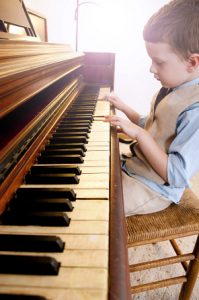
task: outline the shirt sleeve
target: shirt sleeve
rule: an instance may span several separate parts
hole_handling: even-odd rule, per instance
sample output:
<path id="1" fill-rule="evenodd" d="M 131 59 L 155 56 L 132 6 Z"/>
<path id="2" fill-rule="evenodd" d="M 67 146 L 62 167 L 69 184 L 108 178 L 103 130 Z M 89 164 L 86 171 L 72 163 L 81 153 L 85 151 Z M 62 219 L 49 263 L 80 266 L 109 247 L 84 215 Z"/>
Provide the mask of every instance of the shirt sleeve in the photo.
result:
<path id="1" fill-rule="evenodd" d="M 144 128 L 146 121 L 147 117 L 145 116 L 141 116 L 139 120 L 138 125 L 139 126 L 143 128 Z"/>
<path id="2" fill-rule="evenodd" d="M 188 108 L 178 116 L 176 131 L 176 136 L 170 146 L 168 156 L 168 170 L 167 168 L 168 176 L 168 184 L 172 187 L 189 187 L 191 178 L 199 169 L 199 161 L 198 157 L 199 141 L 199 103 L 195 103 Z"/>

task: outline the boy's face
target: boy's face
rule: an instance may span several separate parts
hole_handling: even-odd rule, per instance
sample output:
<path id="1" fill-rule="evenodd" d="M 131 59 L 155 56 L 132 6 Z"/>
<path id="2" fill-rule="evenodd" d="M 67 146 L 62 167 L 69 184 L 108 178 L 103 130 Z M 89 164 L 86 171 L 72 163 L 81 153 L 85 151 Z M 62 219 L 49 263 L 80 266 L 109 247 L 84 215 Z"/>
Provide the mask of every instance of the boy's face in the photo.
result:
<path id="1" fill-rule="evenodd" d="M 189 65 L 188 61 L 173 51 L 169 44 L 165 43 L 153 43 L 145 42 L 147 52 L 152 61 L 150 69 L 150 72 L 153 73 L 155 78 L 161 82 L 162 86 L 169 88 L 173 88 L 186 82 L 191 80 L 192 74 L 188 70 Z"/>

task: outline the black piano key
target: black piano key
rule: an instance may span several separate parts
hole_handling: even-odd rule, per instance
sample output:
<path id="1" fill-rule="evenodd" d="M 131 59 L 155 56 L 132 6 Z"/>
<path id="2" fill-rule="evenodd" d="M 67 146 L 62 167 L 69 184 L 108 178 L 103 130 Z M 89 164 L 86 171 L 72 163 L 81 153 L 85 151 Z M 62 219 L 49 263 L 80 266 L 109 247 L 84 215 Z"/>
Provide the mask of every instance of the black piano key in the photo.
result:
<path id="1" fill-rule="evenodd" d="M 91 92 L 89 88 L 89 91 L 84 92 L 83 90 L 79 96 L 78 95 L 77 101 L 79 101 L 83 100 L 84 102 L 89 104 L 91 102 L 96 102 L 96 101 L 98 97 L 99 91 L 97 92 L 95 91 L 94 93 L 93 91 Z"/>
<path id="2" fill-rule="evenodd" d="M 65 243 L 62 241 L 60 237 L 56 236 L 33 235 L 5 234 L 0 234 L 0 251 L 31 252 L 62 252 L 64 251 Z"/>
<path id="3" fill-rule="evenodd" d="M 87 104 L 92 103 L 96 103 L 98 97 L 98 93 L 93 94 L 87 93 L 85 94 L 87 95 L 82 94 L 80 95 L 75 103 L 78 102 L 80 102 L 89 103 Z"/>
<path id="4" fill-rule="evenodd" d="M 47 300 L 47 298 L 42 296 L 36 295 L 19 294 L 15 294 L 11 293 L 10 294 L 0 293 L 0 300 Z"/>
<path id="5" fill-rule="evenodd" d="M 78 132 L 78 133 L 82 132 L 86 132 L 86 133 L 90 132 L 90 129 L 87 127 L 78 127 L 74 126 L 68 127 L 70 126 L 65 126 L 65 127 L 62 125 L 63 126 L 59 126 L 55 131 L 57 133 L 66 133 L 70 132 L 70 133 L 74 132 Z"/>
<path id="6" fill-rule="evenodd" d="M 25 177 L 25 183 L 28 184 L 78 184 L 79 182 L 79 178 L 74 174 L 27 174 Z"/>
<path id="7" fill-rule="evenodd" d="M 99 87 L 95 86 L 90 87 L 92 86 L 88 87 L 82 91 L 83 92 L 79 95 L 78 99 L 84 99 L 86 101 L 90 102 L 90 100 L 92 100 L 97 99 L 99 92 Z"/>
<path id="8" fill-rule="evenodd" d="M 68 115 L 69 113 L 70 115 L 71 111 L 76 111 L 78 115 L 81 111 L 86 115 L 90 115 L 96 108 L 96 102 L 94 102 L 90 103 L 90 104 L 83 101 L 79 101 L 75 102 L 71 107 L 69 112 L 68 110 Z"/>
<path id="9" fill-rule="evenodd" d="M 28 212 L 24 213 L 24 212 L 19 210 L 17 214 L 15 210 L 12 211 L 6 211 L 2 216 L 2 220 L 1 220 L 3 225 L 28 225 L 49 226 L 68 226 L 70 222 L 70 220 L 65 212 Z"/>
<path id="10" fill-rule="evenodd" d="M 77 127 L 86 127 L 91 128 L 92 124 L 91 122 L 86 120 L 82 120 L 81 122 L 77 120 L 65 120 L 63 119 L 59 124 L 59 128 L 61 128 L 63 126 L 72 126 L 70 125 Z"/>
<path id="11" fill-rule="evenodd" d="M 83 100 L 85 102 L 90 103 L 90 101 L 92 102 L 97 100 L 99 92 L 99 87 L 97 92 L 96 89 L 94 92 L 89 89 L 89 91 L 87 90 L 84 94 L 84 91 L 80 94 L 77 100 L 78 101 Z"/>
<path id="12" fill-rule="evenodd" d="M 86 137 L 82 136 L 70 136 L 68 137 L 54 137 L 50 139 L 50 144 L 51 142 L 56 143 L 82 143 L 87 144 L 88 142 Z"/>
<path id="13" fill-rule="evenodd" d="M 72 173 L 78 175 L 82 174 L 81 173 L 81 171 L 79 167 L 75 165 L 33 165 L 30 170 L 31 174 L 65 174 Z M 56 146 L 54 145 L 49 145 L 52 146 Z"/>
<path id="14" fill-rule="evenodd" d="M 51 198 L 49 199 L 56 198 L 65 198 L 71 200 L 69 201 L 74 201 L 76 200 L 76 196 L 75 191 L 69 188 L 32 188 L 28 187 L 28 188 L 21 187 L 17 190 L 16 195 L 16 197 L 19 198 L 31 199 L 38 198 L 36 199 Z"/>
<path id="15" fill-rule="evenodd" d="M 77 97 L 77 101 L 80 101 L 81 99 L 88 103 L 90 103 L 90 101 L 93 102 L 91 101 L 95 101 L 95 103 L 98 97 L 99 91 L 99 86 L 96 90 L 96 85 L 93 90 L 89 87 L 88 91 L 86 87 L 86 91 L 82 91 L 78 98 Z M 98 92 L 97 90 L 98 88 Z"/>
<path id="16" fill-rule="evenodd" d="M 77 123 L 86 124 L 86 126 L 91 125 L 93 120 L 94 119 L 89 116 L 89 118 L 85 118 L 87 117 L 84 115 L 77 115 L 73 116 L 75 115 L 69 116 L 71 115 L 67 114 L 66 115 L 65 114 L 61 120 L 60 120 L 59 124 L 63 122 L 71 123 L 70 122 L 72 123 L 70 124 Z"/>
<path id="17" fill-rule="evenodd" d="M 59 132 L 55 132 L 52 134 L 53 138 L 56 137 L 64 137 L 64 138 L 73 136 L 76 137 L 74 136 L 79 136 L 87 138 L 89 137 L 87 132 L 65 132 L 67 133 Z"/>
<path id="18" fill-rule="evenodd" d="M 0 273 L 3 274 L 15 274 L 36 275 L 58 275 L 60 266 L 60 264 L 55 258 L 46 256 L 39 256 L 17 255 L 7 255 L 1 254 L 0 257 Z"/>
<path id="19" fill-rule="evenodd" d="M 89 101 L 77 99 L 77 101 L 75 101 L 71 107 L 72 108 L 77 107 L 75 108 L 82 109 L 91 109 L 96 107 L 96 103 L 95 99 L 94 101 Z M 84 105 L 80 105 L 83 103 L 84 103 Z"/>
<path id="20" fill-rule="evenodd" d="M 88 139 L 88 133 L 86 132 L 65 132 L 67 133 L 61 132 L 55 132 L 52 134 L 52 138 L 59 137 L 63 137 L 65 138 L 70 137 L 68 138 L 73 137 L 80 136 L 85 138 Z"/>
<path id="21" fill-rule="evenodd" d="M 85 111 L 83 112 L 87 111 L 91 111 L 93 112 L 95 110 L 96 106 L 95 104 L 91 105 L 87 105 L 85 102 L 84 106 L 82 101 L 80 104 L 80 102 L 76 104 L 74 104 L 71 108 L 71 110 L 76 111 L 77 111 L 78 114 L 80 110 L 81 111 Z"/>
<path id="22" fill-rule="evenodd" d="M 72 109 L 69 111 L 69 115 L 74 115 L 72 114 L 78 115 L 76 114 L 83 115 L 87 115 L 92 116 L 93 114 L 94 109 L 93 111 L 93 109 L 87 110 L 79 110 L 81 109 L 75 110 L 77 109 Z"/>
<path id="23" fill-rule="evenodd" d="M 44 154 L 40 156 L 39 155 L 37 159 L 38 163 L 57 164 L 70 164 L 79 163 L 83 163 L 84 161 L 81 155 L 52 155 Z"/>
<path id="24" fill-rule="evenodd" d="M 76 105 L 80 105 L 78 104 L 83 102 L 85 106 L 89 106 L 96 105 L 96 103 L 97 101 L 95 96 L 91 97 L 88 98 L 83 96 L 83 97 L 81 96 L 77 98 L 75 102 L 74 101 L 72 107 Z"/>
<path id="25" fill-rule="evenodd" d="M 96 101 L 92 101 L 86 102 L 85 100 L 81 101 L 79 100 L 81 99 L 78 99 L 73 103 L 72 108 L 76 107 L 79 108 L 81 104 L 82 109 L 83 108 L 91 108 L 96 107 Z"/>
<path id="26" fill-rule="evenodd" d="M 52 140 L 51 139 L 50 143 L 45 146 L 45 149 L 53 149 L 51 148 L 58 149 L 68 149 L 79 148 L 83 150 L 85 153 L 87 150 L 85 146 L 85 144 L 81 143 L 56 143 L 56 141 Z"/>
<path id="27" fill-rule="evenodd" d="M 13 198 L 10 202 L 9 206 L 11 210 L 20 211 L 30 211 L 28 212 L 38 211 L 43 212 L 41 211 L 56 212 L 67 211 L 71 211 L 73 210 L 73 206 L 70 200 L 65 198 L 51 198 L 53 199 L 47 198 L 41 198 L 43 199 L 37 198 Z"/>
<path id="28" fill-rule="evenodd" d="M 77 136 L 81 136 L 87 138 L 88 138 L 88 133 L 86 132 L 63 132 L 55 131 L 52 135 L 52 137 L 69 137 L 73 136 L 71 137 L 75 136 L 73 137 Z"/>
<path id="29" fill-rule="evenodd" d="M 60 148 L 54 149 L 45 148 L 45 149 L 41 151 L 41 155 L 69 155 L 75 154 L 73 155 L 79 155 L 83 157 L 85 156 L 85 155 L 83 150 L 79 148 L 63 149 Z"/>
<path id="30" fill-rule="evenodd" d="M 78 115 L 74 114 L 73 115 L 69 116 L 71 115 L 67 115 L 64 119 L 65 120 L 77 120 L 81 122 L 83 120 L 87 120 L 91 121 L 93 120 L 93 116 L 87 115 L 81 115 L 81 116 L 77 114 Z"/>
<path id="31" fill-rule="evenodd" d="M 71 111 L 77 111 L 77 115 L 79 112 L 83 112 L 84 114 L 88 114 L 92 113 L 95 108 L 96 105 L 95 104 L 89 105 L 88 104 L 83 106 L 80 104 L 83 102 L 78 102 L 78 100 L 76 104 L 77 105 L 73 104 L 68 111 L 68 113 L 69 115 Z"/>
<path id="32" fill-rule="evenodd" d="M 86 99 L 80 98 L 82 99 L 76 99 L 78 100 L 74 102 L 72 106 L 73 107 L 79 107 L 83 105 L 83 106 L 88 107 L 96 107 L 97 102 L 96 100 L 92 100 L 92 99 L 88 101 Z"/>

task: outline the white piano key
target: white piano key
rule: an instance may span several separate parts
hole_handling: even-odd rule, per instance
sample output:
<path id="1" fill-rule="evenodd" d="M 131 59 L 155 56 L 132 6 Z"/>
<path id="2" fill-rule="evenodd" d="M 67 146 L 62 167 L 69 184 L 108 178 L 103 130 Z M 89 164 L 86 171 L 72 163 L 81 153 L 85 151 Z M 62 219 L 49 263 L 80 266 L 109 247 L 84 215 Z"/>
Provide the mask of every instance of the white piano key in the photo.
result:
<path id="1" fill-rule="evenodd" d="M 110 125 L 109 124 L 109 123 L 102 121 L 94 121 L 92 124 L 92 132 L 100 132 L 102 131 L 109 132 Z"/>
<path id="2" fill-rule="evenodd" d="M 108 234 L 104 235 L 100 234 L 80 234 L 82 235 L 76 234 L 77 235 L 69 234 L 71 235 L 67 234 L 66 235 L 60 234 L 59 236 L 65 243 L 65 248 L 68 249 L 87 250 L 85 249 L 94 250 L 92 249 L 99 250 L 108 250 Z"/>
<path id="3" fill-rule="evenodd" d="M 0 287 L 0 291 L 1 293 L 14 294 L 21 295 L 19 294 L 34 295 L 39 295 L 45 297 L 49 300 L 69 300 L 67 299 L 74 300 L 107 300 L 107 291 L 104 289 L 66 289 L 42 288 L 38 286 L 33 288 L 25 286 L 20 287 L 12 286 Z"/>
<path id="4" fill-rule="evenodd" d="M 101 102 L 103 104 L 108 103 L 108 101 L 99 101 L 99 100 L 103 99 L 101 100 L 105 100 L 104 99 L 110 92 L 110 87 L 101 87 L 99 91 L 98 100 L 99 98 L 98 102 L 96 103 L 100 103 Z M 110 107 L 110 104 L 109 105 Z"/>
<path id="5" fill-rule="evenodd" d="M 60 238 L 64 243 L 65 241 L 65 250 L 108 250 L 108 234 L 80 234 L 69 234 L 65 233 L 67 234 L 56 234 L 56 236 Z M 17 232 L 12 232 L 10 227 L 10 231 L 6 233 L 11 235 L 16 234 L 21 234 L 19 235 L 27 234 L 23 232 L 23 228 L 24 227 L 20 226 L 17 228 Z M 45 236 L 51 234 L 42 231 L 42 235 Z M 31 232 L 30 231 L 29 236 L 33 235 L 37 235 L 38 233 Z M 5 232 L 0 232 L 0 234 L 5 234 Z"/>
<path id="6" fill-rule="evenodd" d="M 87 161 L 82 164 L 72 164 L 79 167 L 82 171 L 83 173 L 83 170 L 85 174 L 88 173 L 90 173 L 97 174 L 101 172 L 98 172 L 98 168 L 102 171 L 103 169 L 108 170 L 108 171 L 109 174 L 109 162 L 107 161 L 98 161 L 94 160 L 96 161 Z M 62 166 L 67 165 L 69 164 L 55 164 L 58 166 Z M 45 164 L 45 166 L 54 166 L 54 164 Z M 37 164 L 41 166 L 43 165 L 41 164 Z M 103 172 L 103 173 L 107 173 L 107 172 Z M 87 171 L 88 169 L 88 172 Z"/>
<path id="7" fill-rule="evenodd" d="M 87 151 L 90 152 L 94 151 L 99 152 L 104 151 L 108 151 L 110 150 L 110 146 L 108 145 L 98 145 L 95 143 L 91 143 L 93 144 L 89 144 L 88 147 L 86 144 Z"/>
<path id="8" fill-rule="evenodd" d="M 20 255 L 44 257 L 51 257 L 56 258 L 57 262 L 61 263 L 61 268 L 75 267 L 77 268 L 81 267 L 88 268 L 108 268 L 108 251 L 106 250 L 98 250 L 94 249 L 90 250 L 89 249 L 83 250 L 70 249 L 66 249 L 65 251 L 61 253 L 33 252 L 24 252 L 0 251 L 0 255 L 6 255 L 4 254 L 11 255 L 20 256 Z"/>
<path id="9" fill-rule="evenodd" d="M 95 174 L 95 173 L 99 174 L 104 173 L 109 174 L 109 167 L 107 166 L 92 166 L 88 167 L 90 166 L 85 167 L 87 166 L 82 166 L 81 170 L 82 172 L 82 174 Z"/>
<path id="10" fill-rule="evenodd" d="M 109 161 L 110 153 L 111 152 L 104 150 L 106 151 L 89 151 L 87 152 L 85 158 L 84 156 L 84 160 L 85 162 L 89 160 L 94 160 L 94 161 L 98 160 L 102 161 L 100 160 L 104 160 Z"/>
<path id="11" fill-rule="evenodd" d="M 23 185 L 20 187 L 27 187 L 25 188 L 32 187 L 37 187 L 56 188 L 61 187 L 74 189 L 74 191 L 85 189 L 109 189 L 109 178 L 108 174 L 103 174 L 105 173 L 101 174 L 81 174 L 79 178 L 80 180 L 78 184 L 58 184 L 60 185 L 54 184 L 44 184 L 46 185 L 40 184 L 29 184 Z"/>
<path id="12" fill-rule="evenodd" d="M 89 189 L 88 188 L 86 189 L 75 189 L 76 195 L 77 193 L 77 198 L 82 199 L 109 199 L 109 190 L 105 189 L 94 189 L 96 188 L 92 189 L 93 188 Z"/>
<path id="13" fill-rule="evenodd" d="M 8 286 L 10 285 L 23 287 L 28 285 L 29 287 L 62 288 L 69 289 L 78 288 L 91 289 L 95 288 L 102 289 L 106 289 L 108 282 L 108 270 L 105 268 L 80 268 L 72 267 L 64 268 L 66 267 L 61 267 L 57 276 L 46 276 L 18 275 L 4 274 L 0 274 L 0 286 Z"/>
<path id="14" fill-rule="evenodd" d="M 74 188 L 75 194 L 76 192 L 76 197 L 80 199 L 109 199 L 109 190 L 105 188 L 95 188 L 91 186 L 89 187 L 91 188 L 82 188 L 80 189 L 78 184 L 78 187 L 73 185 L 74 186 L 70 185 L 35 185 L 31 184 L 33 185 L 21 185 L 21 187 L 26 188 L 44 188 L 42 187 L 51 188 L 65 188 L 63 187 L 70 188 Z"/>
<path id="15" fill-rule="evenodd" d="M 79 220 L 89 220 L 91 219 L 90 215 L 90 211 L 88 211 L 85 209 L 80 211 L 74 210 L 71 212 L 67 212 L 68 217 L 72 219 Z M 109 214 L 108 216 L 108 211 L 106 214 L 100 211 L 92 211 L 92 220 L 108 220 Z"/>
<path id="16" fill-rule="evenodd" d="M 20 226 L 0 225 L 0 233 L 5 233 L 16 234 L 20 233 L 27 234 L 49 234 L 54 235 L 65 234 L 69 235 L 74 234 L 88 235 L 93 234 L 105 235 L 108 234 L 109 227 L 109 223 L 108 221 L 90 220 L 84 221 L 86 220 L 71 220 L 69 226 L 67 227 L 59 227 L 55 226 L 51 227 L 43 226 Z"/>
<path id="17" fill-rule="evenodd" d="M 95 211 L 97 210 L 105 213 L 105 216 L 109 210 L 109 202 L 107 200 L 97 199 L 99 200 L 94 199 L 88 200 L 86 199 L 82 200 L 78 200 L 77 198 L 77 200 L 73 202 L 73 206 L 74 206 L 76 210 L 85 210 L 85 209 L 89 211 Z"/>
<path id="18" fill-rule="evenodd" d="M 83 164 L 77 164 L 79 167 L 83 169 L 85 167 L 89 167 L 93 166 L 94 168 L 94 166 L 98 167 L 99 166 L 103 167 L 105 166 L 109 167 L 110 163 L 109 161 L 103 160 L 105 161 L 93 160 L 85 160 Z"/>
<path id="19" fill-rule="evenodd" d="M 107 220 L 108 222 L 109 216 L 109 202 L 106 200 L 79 200 L 77 199 L 73 204 L 74 208 L 72 212 L 67 212 L 67 215 L 73 220 Z"/>
<path id="20" fill-rule="evenodd" d="M 89 133 L 89 142 L 98 141 L 103 141 L 108 142 L 110 139 L 110 134 L 106 132 L 98 132 L 96 135 L 96 133 L 91 131 L 91 133 Z"/>

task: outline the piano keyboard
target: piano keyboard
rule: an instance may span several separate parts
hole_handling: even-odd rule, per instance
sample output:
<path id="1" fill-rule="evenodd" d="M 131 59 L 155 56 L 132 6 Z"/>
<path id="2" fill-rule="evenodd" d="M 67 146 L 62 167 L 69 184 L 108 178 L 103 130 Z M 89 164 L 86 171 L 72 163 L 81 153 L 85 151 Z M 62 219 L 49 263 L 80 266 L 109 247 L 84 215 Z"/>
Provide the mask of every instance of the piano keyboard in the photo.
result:
<path id="1" fill-rule="evenodd" d="M 50 241 L 54 246 L 47 245 L 41 246 L 40 241 L 34 240 L 34 251 L 28 250 L 23 251 L 23 247 L 15 247 L 19 250 L 12 251 L 11 245 L 7 250 L 0 248 L 0 261 L 13 258 L 5 255 L 13 255 L 15 259 L 19 256 L 26 257 L 33 256 L 43 272 L 46 261 L 50 260 L 49 264 L 53 271 L 49 274 L 25 274 L 22 264 L 18 275 L 15 269 L 12 273 L 0 272 L 0 299 L 6 299 L 8 295 L 9 299 L 72 300 L 90 299 L 101 300 L 108 298 L 108 276 L 109 234 L 109 197 L 110 131 L 109 124 L 103 122 L 103 116 L 110 113 L 109 103 L 101 100 L 101 94 L 99 95 L 94 114 L 90 133 L 87 120 L 88 108 L 80 106 L 75 101 L 74 110 L 72 106 L 70 115 L 66 115 L 60 122 L 59 128 L 51 139 L 57 138 L 63 145 L 65 137 L 69 138 L 67 143 L 75 145 L 75 154 L 69 154 L 63 151 L 64 155 L 58 151 L 47 151 L 43 157 L 52 155 L 49 162 L 47 158 L 43 159 L 42 154 L 38 159 L 38 163 L 33 166 L 32 171 L 25 179 L 25 183 L 18 189 L 25 194 L 28 190 L 29 196 L 25 195 L 21 205 L 22 209 L 21 213 L 14 208 L 14 221 L 8 216 L 0 227 L 0 235 L 10 235 L 10 239 L 14 234 L 26 237 L 51 237 Z M 42 196 L 43 190 L 47 191 L 51 199 L 45 196 L 35 204 L 28 200 L 35 192 Z M 61 208 L 67 206 L 62 212 L 58 212 L 59 216 L 55 216 L 53 211 L 49 212 L 49 216 L 42 210 L 46 207 L 53 210 L 56 205 Z M 33 209 L 33 218 L 36 213 L 36 221 L 30 217 L 23 219 L 29 208 L 28 201 Z M 68 126 L 72 128 L 69 135 L 63 134 L 61 129 Z M 78 153 L 80 144 L 88 150 L 82 156 Z M 86 141 L 81 138 L 81 127 L 86 131 Z M 49 251 L 35 251 L 41 247 L 49 247 Z M 45 149 L 57 149 L 51 146 L 54 142 L 49 142 Z M 39 224 L 43 214 L 47 221 Z M 37 215 L 37 208 L 41 206 L 41 213 Z M 55 245 L 55 236 L 61 245 Z M 59 155 L 63 158 L 56 163 L 56 159 Z M 73 160 L 64 161 L 65 155 Z M 66 176 L 64 168 L 70 168 Z M 100 93 L 106 93 L 108 90 L 101 89 Z M 51 173 L 50 184 L 48 174 L 48 169 Z M 75 126 L 75 120 L 80 121 L 79 125 Z M 59 171 L 53 171 L 54 166 L 58 167 Z M 68 198 L 63 197 L 64 193 L 68 193 Z M 53 274 L 55 266 L 58 274 Z M 40 262 L 41 257 L 45 257 L 44 261 Z M 43 168 L 42 175 L 37 176 Z M 65 176 L 59 176 L 62 171 Z M 70 183 L 64 183 L 65 178 Z M 23 267 L 26 268 L 26 259 Z M 30 224 L 24 225 L 29 220 Z M 16 207 L 19 199 L 16 199 Z M 88 103 L 93 102 L 89 99 Z M 53 196 L 55 191 L 57 195 Z"/>

